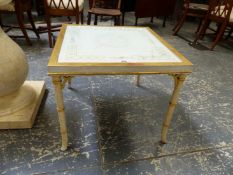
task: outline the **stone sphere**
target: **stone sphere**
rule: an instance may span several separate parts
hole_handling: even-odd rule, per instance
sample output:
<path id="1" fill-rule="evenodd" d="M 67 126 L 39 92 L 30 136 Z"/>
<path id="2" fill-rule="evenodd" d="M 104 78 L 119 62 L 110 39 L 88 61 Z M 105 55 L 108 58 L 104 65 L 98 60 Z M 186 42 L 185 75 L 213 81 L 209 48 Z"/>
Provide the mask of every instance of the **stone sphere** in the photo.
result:
<path id="1" fill-rule="evenodd" d="M 6 35 L 0 27 L 0 97 L 8 95 L 15 91 L 19 89 L 19 88 L 24 82 L 27 76 L 28 70 L 28 66 L 27 62 L 26 57 L 22 49 L 11 39 Z"/>

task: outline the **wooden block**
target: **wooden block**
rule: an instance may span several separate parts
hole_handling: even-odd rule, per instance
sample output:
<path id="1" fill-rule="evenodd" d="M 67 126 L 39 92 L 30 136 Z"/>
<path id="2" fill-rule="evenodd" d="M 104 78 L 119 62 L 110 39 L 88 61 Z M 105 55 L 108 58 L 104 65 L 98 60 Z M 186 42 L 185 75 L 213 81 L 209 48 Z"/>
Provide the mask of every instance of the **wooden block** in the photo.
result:
<path id="1" fill-rule="evenodd" d="M 43 81 L 26 81 L 25 80 L 24 85 L 29 85 L 34 89 L 36 93 L 36 97 L 34 101 L 28 106 L 18 111 L 11 114 L 9 114 L 5 116 L 1 116 L 0 119 L 0 129 L 17 129 L 28 128 L 32 128 L 34 121 L 36 116 L 43 97 L 44 96 L 45 88 L 45 82 Z"/>

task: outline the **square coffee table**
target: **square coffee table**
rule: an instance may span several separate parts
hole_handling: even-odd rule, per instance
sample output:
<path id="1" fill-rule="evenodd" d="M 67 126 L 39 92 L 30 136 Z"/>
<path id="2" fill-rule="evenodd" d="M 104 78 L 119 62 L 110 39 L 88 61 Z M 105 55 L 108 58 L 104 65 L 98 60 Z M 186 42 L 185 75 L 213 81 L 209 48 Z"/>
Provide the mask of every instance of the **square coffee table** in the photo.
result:
<path id="1" fill-rule="evenodd" d="M 66 83 L 71 84 L 71 78 L 72 78 L 78 75 L 137 75 L 137 85 L 139 82 L 140 74 L 166 74 L 171 75 L 174 79 L 174 89 L 172 95 L 164 121 L 162 129 L 161 140 L 162 143 L 166 143 L 166 138 L 168 130 L 177 101 L 179 93 L 186 76 L 192 72 L 192 63 L 167 43 L 157 34 L 148 27 L 113 27 L 93 26 L 63 25 L 62 27 L 48 64 L 48 73 L 52 78 L 55 90 L 55 96 L 62 140 L 62 145 L 61 150 L 66 150 L 68 143 L 66 120 L 64 108 L 63 94 L 62 89 L 65 87 Z"/>

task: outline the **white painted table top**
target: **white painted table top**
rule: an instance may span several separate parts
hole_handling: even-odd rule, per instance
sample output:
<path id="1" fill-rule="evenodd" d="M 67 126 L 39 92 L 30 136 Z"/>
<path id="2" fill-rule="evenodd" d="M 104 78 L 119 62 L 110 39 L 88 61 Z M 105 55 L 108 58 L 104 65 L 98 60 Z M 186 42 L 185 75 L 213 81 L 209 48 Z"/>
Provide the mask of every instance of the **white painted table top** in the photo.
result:
<path id="1" fill-rule="evenodd" d="M 183 55 L 178 52 L 151 29 L 144 27 L 112 27 L 88 26 L 70 25 L 64 24 L 62 27 L 48 64 L 48 72 L 51 76 L 52 74 L 73 75 L 84 75 L 89 74 L 93 75 L 106 74 L 134 74 L 179 73 L 192 73 L 192 63 L 186 59 Z"/>
<path id="2" fill-rule="evenodd" d="M 176 55 L 165 46 L 146 28 L 126 27 L 102 27 L 80 26 L 67 26 L 67 27 L 62 45 L 58 60 L 59 63 L 122 63 L 120 62 L 134 63 L 149 62 L 147 63 L 156 62 L 182 62 L 177 55 Z"/>

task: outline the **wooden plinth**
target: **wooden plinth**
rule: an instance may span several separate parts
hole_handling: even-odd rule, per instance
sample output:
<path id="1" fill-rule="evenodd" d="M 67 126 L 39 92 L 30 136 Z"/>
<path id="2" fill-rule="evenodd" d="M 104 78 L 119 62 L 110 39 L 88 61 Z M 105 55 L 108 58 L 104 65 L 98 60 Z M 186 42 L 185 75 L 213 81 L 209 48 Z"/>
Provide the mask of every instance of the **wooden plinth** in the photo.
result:
<path id="1" fill-rule="evenodd" d="M 0 129 L 17 129 L 28 128 L 32 128 L 36 115 L 42 100 L 45 90 L 45 82 L 43 81 L 25 81 L 24 85 L 29 85 L 35 90 L 36 94 L 35 100 L 30 104 L 32 105 L 27 106 L 24 108 L 18 111 L 11 114 L 9 114 L 5 116 L 1 116 L 0 119 Z"/>

